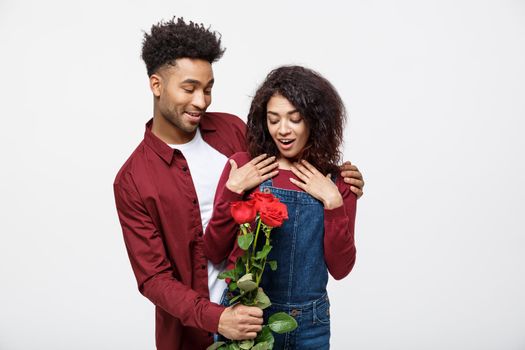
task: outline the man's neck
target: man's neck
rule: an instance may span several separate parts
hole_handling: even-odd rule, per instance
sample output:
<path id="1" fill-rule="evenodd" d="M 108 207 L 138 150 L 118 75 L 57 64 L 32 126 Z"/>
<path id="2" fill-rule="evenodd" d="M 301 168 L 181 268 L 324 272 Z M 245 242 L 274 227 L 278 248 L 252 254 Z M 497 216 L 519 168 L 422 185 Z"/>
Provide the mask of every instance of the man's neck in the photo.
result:
<path id="1" fill-rule="evenodd" d="M 190 141 L 195 137 L 196 130 L 191 133 L 188 133 L 181 130 L 173 125 L 161 116 L 155 115 L 153 118 L 153 124 L 152 122 L 151 132 L 161 140 L 167 144 L 171 145 L 182 144 L 188 143 Z"/>

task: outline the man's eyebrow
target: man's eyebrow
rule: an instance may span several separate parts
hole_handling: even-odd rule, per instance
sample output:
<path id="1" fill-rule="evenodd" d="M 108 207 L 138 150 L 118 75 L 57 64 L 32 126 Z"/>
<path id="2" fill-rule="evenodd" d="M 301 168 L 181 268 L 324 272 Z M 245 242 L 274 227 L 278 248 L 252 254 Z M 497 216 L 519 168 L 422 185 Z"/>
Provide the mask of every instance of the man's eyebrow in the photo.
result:
<path id="1" fill-rule="evenodd" d="M 200 85 L 200 81 L 193 79 L 187 79 L 181 82 L 184 84 L 186 83 L 189 84 Z"/>
<path id="2" fill-rule="evenodd" d="M 189 78 L 183 81 L 182 80 L 182 84 L 186 84 L 201 85 L 201 82 L 198 80 L 193 79 Z M 206 85 L 208 86 L 214 83 L 214 79 L 211 79 Z"/>

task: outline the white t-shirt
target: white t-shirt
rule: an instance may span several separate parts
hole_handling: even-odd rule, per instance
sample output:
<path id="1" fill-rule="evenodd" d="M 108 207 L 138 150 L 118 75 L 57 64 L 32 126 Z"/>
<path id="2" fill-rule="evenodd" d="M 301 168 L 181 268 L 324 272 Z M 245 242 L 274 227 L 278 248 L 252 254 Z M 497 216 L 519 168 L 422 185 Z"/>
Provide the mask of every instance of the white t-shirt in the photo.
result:
<path id="1" fill-rule="evenodd" d="M 217 186 L 224 167 L 227 161 L 227 157 L 213 148 L 203 140 L 199 128 L 191 141 L 185 144 L 175 145 L 170 145 L 170 147 L 180 150 L 187 161 L 198 199 L 201 216 L 202 227 L 205 233 L 206 227 L 212 216 L 213 210 L 213 203 Z M 218 265 L 214 265 L 211 261 L 208 261 L 208 283 L 210 298 L 212 302 L 219 303 L 225 288 L 227 287 L 225 281 L 216 278 L 225 269 L 225 261 Z"/>

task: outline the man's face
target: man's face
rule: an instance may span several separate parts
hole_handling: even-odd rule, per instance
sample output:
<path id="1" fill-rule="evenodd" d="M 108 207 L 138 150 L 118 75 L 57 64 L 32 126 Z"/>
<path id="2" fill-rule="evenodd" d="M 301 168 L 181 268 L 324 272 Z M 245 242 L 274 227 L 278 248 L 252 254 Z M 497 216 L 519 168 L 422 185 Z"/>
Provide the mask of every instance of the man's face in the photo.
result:
<path id="1" fill-rule="evenodd" d="M 160 83 L 156 91 L 154 88 L 154 96 L 158 97 L 157 104 L 157 108 L 163 118 L 178 130 L 175 130 L 182 136 L 193 136 L 203 114 L 211 102 L 211 92 L 214 81 L 212 68 L 210 63 L 204 60 L 196 59 L 183 58 L 176 60 L 175 66 L 169 66 L 161 68 L 157 74 L 160 78 Z"/>

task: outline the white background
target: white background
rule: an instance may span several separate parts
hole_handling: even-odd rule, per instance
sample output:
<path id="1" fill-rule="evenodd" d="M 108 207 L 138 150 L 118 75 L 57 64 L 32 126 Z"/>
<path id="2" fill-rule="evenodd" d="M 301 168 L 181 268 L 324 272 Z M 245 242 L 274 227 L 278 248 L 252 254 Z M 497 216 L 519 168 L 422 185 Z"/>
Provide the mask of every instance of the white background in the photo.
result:
<path id="1" fill-rule="evenodd" d="M 349 110 L 349 123 L 346 130 L 345 158 L 356 162 L 366 177 L 365 196 L 359 201 L 356 233 L 358 260 L 353 272 L 344 281 L 330 281 L 333 349 L 459 349 L 525 350 L 525 190 L 524 181 L 525 53 L 525 2 L 521 0 L 465 1 L 257 1 L 28 1 L 0 0 L 0 216 L 0 350 L 37 349 L 152 349 L 154 345 L 154 312 L 152 304 L 138 293 L 127 256 L 113 201 L 112 183 L 117 171 L 142 138 L 144 123 L 152 116 L 152 99 L 140 53 L 142 32 L 158 21 L 176 15 L 207 24 L 222 33 L 227 52 L 214 66 L 216 82 L 211 110 L 246 115 L 252 93 L 270 69 L 283 64 L 302 64 L 318 70 L 336 85 Z"/>

